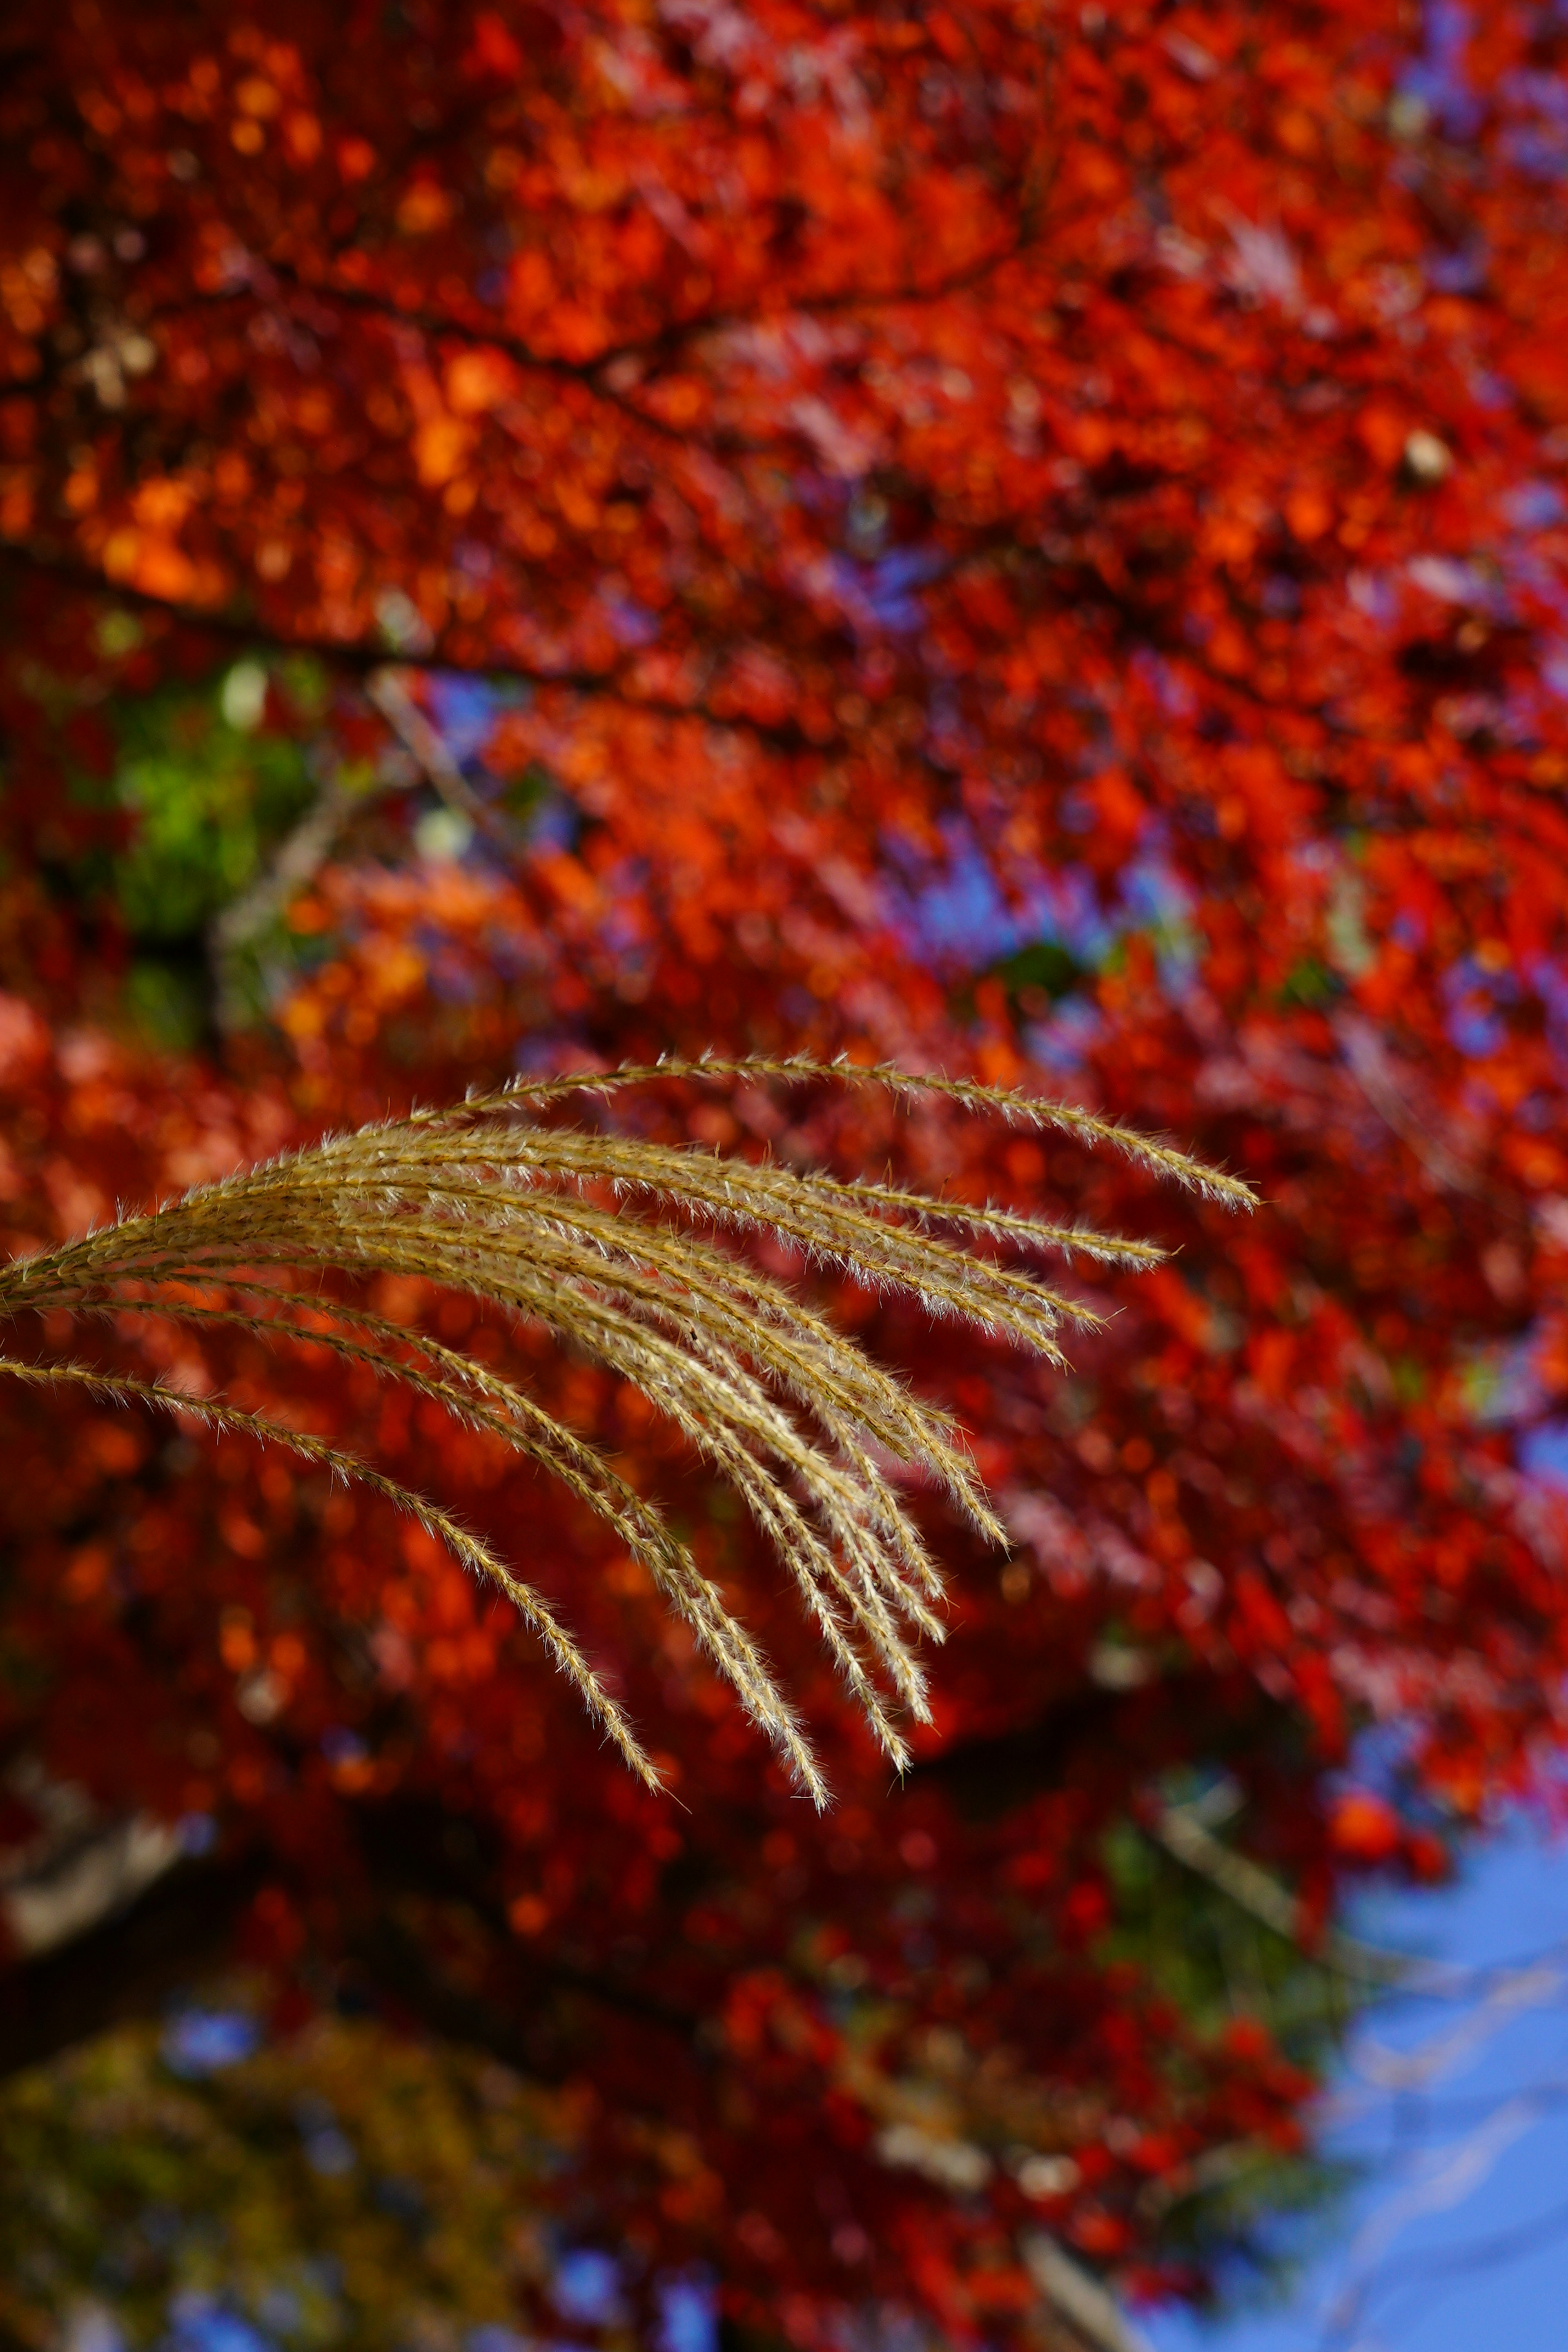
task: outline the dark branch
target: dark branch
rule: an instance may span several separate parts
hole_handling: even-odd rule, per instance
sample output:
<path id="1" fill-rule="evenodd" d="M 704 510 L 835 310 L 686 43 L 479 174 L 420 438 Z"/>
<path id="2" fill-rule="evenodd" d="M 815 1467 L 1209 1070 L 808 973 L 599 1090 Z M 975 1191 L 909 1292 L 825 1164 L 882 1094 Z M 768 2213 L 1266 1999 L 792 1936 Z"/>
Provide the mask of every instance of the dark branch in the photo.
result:
<path id="1" fill-rule="evenodd" d="M 811 740 L 796 727 L 729 717 L 703 704 L 638 693 L 614 672 L 541 668 L 503 657 L 473 659 L 439 646 L 420 654 L 355 641 L 339 641 L 279 631 L 251 616 L 174 602 L 108 578 L 73 555 L 14 541 L 0 545 L 0 567 L 8 562 L 58 579 L 76 588 L 247 649 L 265 645 L 285 654 L 309 654 L 352 674 L 363 675 L 385 669 L 446 671 L 546 689 L 553 688 L 616 703 L 631 712 L 700 721 L 790 754 L 829 752 L 834 743 Z"/>
<path id="2" fill-rule="evenodd" d="M 436 2036 L 480 2048 L 538 2078 L 568 2072 L 596 2029 L 581 2016 L 618 2015 L 692 2052 L 700 2019 L 647 1995 L 637 1983 L 573 1964 L 515 1938 L 494 1895 L 484 1857 L 453 1860 L 453 1820 L 433 1806 L 407 1802 L 367 1808 L 353 1818 L 362 1872 L 347 1905 L 342 1942 L 326 1962 L 342 1968 L 373 2007 L 400 2014 Z M 157 2014 L 179 1992 L 219 1973 L 231 1958 L 244 1912 L 263 1884 L 280 1874 L 276 1860 L 258 1851 L 232 1860 L 181 1863 L 139 1898 L 67 1943 L 0 1971 L 0 2079 L 38 2064 L 123 2022 Z M 405 1919 L 408 1905 L 458 1906 L 486 1955 L 482 1988 L 447 1976 Z"/>
<path id="3" fill-rule="evenodd" d="M 0 1973 L 0 2076 L 9 2076 L 132 2019 L 156 2013 L 177 1990 L 223 1965 L 242 1911 L 258 1889 L 262 1874 L 258 1862 L 246 1860 L 217 1864 L 186 1862 L 160 1879 L 141 1899 L 77 1938 Z"/>

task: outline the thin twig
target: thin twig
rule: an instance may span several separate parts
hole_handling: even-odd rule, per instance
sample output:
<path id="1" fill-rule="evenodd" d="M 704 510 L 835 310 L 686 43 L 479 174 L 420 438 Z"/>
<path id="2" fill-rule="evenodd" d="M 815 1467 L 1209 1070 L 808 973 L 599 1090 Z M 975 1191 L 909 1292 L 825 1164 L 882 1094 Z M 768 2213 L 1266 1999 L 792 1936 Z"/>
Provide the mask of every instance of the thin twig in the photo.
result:
<path id="1" fill-rule="evenodd" d="M 394 666 L 384 666 L 373 671 L 365 681 L 365 692 L 448 808 L 473 827 L 510 850 L 518 845 L 515 831 L 471 789 L 444 737 L 410 694 L 404 673 Z"/>
<path id="2" fill-rule="evenodd" d="M 1159 1810 L 1149 1825 L 1151 1834 L 1179 1864 L 1213 1885 L 1230 1900 L 1320 1966 L 1349 1980 L 1387 1988 L 1406 1982 L 1415 1964 L 1403 1956 L 1371 1947 L 1333 1928 L 1310 1945 L 1304 1939 L 1301 1909 L 1296 1898 L 1266 1870 L 1219 1839 L 1191 1806 L 1167 1805 Z"/>

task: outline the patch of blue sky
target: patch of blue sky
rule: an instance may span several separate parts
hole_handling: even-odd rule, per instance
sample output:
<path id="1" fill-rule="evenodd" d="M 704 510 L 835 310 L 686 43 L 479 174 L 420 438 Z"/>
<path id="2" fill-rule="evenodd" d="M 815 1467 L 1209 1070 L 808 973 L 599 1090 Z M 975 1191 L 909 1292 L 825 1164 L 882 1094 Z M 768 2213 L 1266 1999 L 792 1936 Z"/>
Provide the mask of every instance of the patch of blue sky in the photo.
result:
<path id="1" fill-rule="evenodd" d="M 192 2006 L 178 2008 L 166 2023 L 161 2043 L 161 2056 L 171 2073 L 195 2079 L 241 2062 L 254 2053 L 262 2036 L 256 2018 L 239 2009 L 212 2010 Z"/>
<path id="2" fill-rule="evenodd" d="M 1409 1719 L 1397 1717 L 1369 1725 L 1356 1735 L 1348 1763 L 1341 1769 L 1326 1775 L 1325 1785 L 1331 1798 L 1351 1788 L 1375 1790 L 1407 1811 L 1414 1800 L 1409 1770 L 1419 1744 L 1418 1729 Z"/>
<path id="3" fill-rule="evenodd" d="M 1316 2144 L 1324 2159 L 1347 2172 L 1351 2186 L 1326 2216 L 1273 2223 L 1265 2242 L 1280 2265 L 1272 2296 L 1244 2293 L 1209 2316 L 1176 2308 L 1138 2315 L 1140 2330 L 1153 2352 L 1563 2352 L 1568 2287 L 1568 1847 L 1560 1832 L 1565 1774 L 1558 1769 L 1536 1811 L 1513 1808 L 1462 1846 L 1454 1881 L 1436 1890 L 1374 1881 L 1352 1901 L 1345 1925 L 1367 1943 L 1412 1956 L 1410 1988 L 1374 2000 L 1354 2024 L 1318 2109 Z M 1521 1434 L 1520 1466 L 1538 1485 L 1568 1494 L 1568 1420 L 1541 1422 Z M 1352 1779 L 1394 1791 L 1409 1748 L 1409 1726 L 1391 1721 L 1358 1741 Z"/>
<path id="4" fill-rule="evenodd" d="M 1431 286 L 1439 291 L 1459 294 L 1481 291 L 1485 285 L 1489 268 L 1489 247 L 1484 237 L 1474 232 L 1462 247 L 1450 251 L 1432 250 L 1423 257 L 1424 273 Z"/>
<path id="5" fill-rule="evenodd" d="M 1499 508 L 1504 520 L 1512 528 L 1522 530 L 1534 530 L 1547 527 L 1561 519 L 1565 509 L 1562 492 L 1555 484 L 1532 476 L 1512 485 L 1500 496 Z"/>
<path id="6" fill-rule="evenodd" d="M 1508 1026 L 1498 1010 L 1499 1004 L 1518 999 L 1518 984 L 1510 972 L 1489 973 L 1469 956 L 1457 959 L 1442 974 L 1442 990 L 1447 1004 L 1447 1025 L 1450 1040 L 1461 1054 L 1479 1060 L 1498 1053 L 1508 1041 Z"/>
<path id="7" fill-rule="evenodd" d="M 1517 394 L 1513 385 L 1499 373 L 1472 363 L 1466 372 L 1467 391 L 1472 402 L 1484 409 L 1494 411 L 1513 409 L 1517 404 Z"/>
<path id="8" fill-rule="evenodd" d="M 1121 887 L 1122 917 L 1116 926 L 1118 933 L 1136 932 L 1147 935 L 1153 945 L 1162 984 L 1167 993 L 1179 1000 L 1196 978 L 1202 946 L 1193 923 L 1191 894 L 1171 864 L 1151 845 L 1127 867 Z"/>
<path id="9" fill-rule="evenodd" d="M 1105 1033 L 1106 1024 L 1098 1008 L 1081 996 L 1068 995 L 1055 1006 L 1049 1018 L 1027 1024 L 1022 1039 L 1032 1061 L 1042 1067 L 1066 1074 L 1080 1069 Z"/>
<path id="10" fill-rule="evenodd" d="M 530 848 L 536 851 L 564 852 L 574 848 L 582 828 L 582 814 L 576 803 L 562 792 L 552 789 L 542 793 L 529 814 L 526 830 Z"/>
<path id="11" fill-rule="evenodd" d="M 488 789 L 483 766 L 484 755 L 501 712 L 527 698 L 531 689 L 509 682 L 442 670 L 429 675 L 426 686 L 432 720 L 458 765 L 484 795 Z M 529 846 L 534 849 L 570 849 L 581 826 L 581 814 L 575 803 L 557 789 L 542 792 L 528 811 L 524 830 Z M 614 627 L 626 627 L 619 642 L 647 642 L 642 625 L 627 604 L 610 617 Z M 475 835 L 471 850 L 478 858 L 505 861 L 504 856 L 480 834 Z"/>
<path id="12" fill-rule="evenodd" d="M 1032 936 L 1028 915 L 1007 906 L 992 865 L 962 818 L 942 824 L 946 862 L 930 865 L 923 877 L 904 894 L 895 920 L 907 946 L 918 956 L 940 967 L 973 970 L 1012 953 L 1024 937 Z"/>
<path id="13" fill-rule="evenodd" d="M 657 2321 L 656 2352 L 720 2352 L 718 2300 L 713 2283 L 703 2277 L 689 2276 L 663 2281 L 656 2291 Z"/>
<path id="14" fill-rule="evenodd" d="M 992 860 L 966 818 L 952 814 L 941 825 L 944 861 L 911 857 L 907 844 L 889 835 L 883 843 L 891 867 L 887 885 L 893 926 L 906 950 L 942 969 L 978 971 L 1045 938 L 1057 941 L 1085 966 L 1100 962 L 1113 943 L 1117 927 L 1103 913 L 1091 875 L 1084 868 L 1036 869 L 1006 894 Z"/>
<path id="15" fill-rule="evenodd" d="M 620 2264 L 613 2255 L 598 2249 L 578 2248 L 564 2253 L 557 2263 L 551 2290 L 552 2299 L 563 2317 L 588 2326 L 607 2326 L 618 2324 L 625 2317 Z"/>
<path id="16" fill-rule="evenodd" d="M 273 2352 L 274 2339 L 263 2334 L 241 2315 L 207 2294 L 189 2291 L 175 2297 L 170 2310 L 172 2326 L 160 2352 Z"/>
<path id="17" fill-rule="evenodd" d="M 1420 100 L 1452 140 L 1461 142 L 1474 136 L 1483 118 L 1483 110 L 1467 74 L 1467 53 L 1474 27 L 1473 11 L 1460 0 L 1427 0 L 1423 12 L 1424 46 L 1420 56 L 1410 63 L 1398 79 L 1401 94 Z"/>
<path id="18" fill-rule="evenodd" d="M 935 578 L 942 569 L 944 559 L 937 551 L 901 546 L 889 551 L 862 570 L 861 585 L 867 609 L 879 630 L 894 635 L 913 633 L 922 627 L 927 614 L 913 592 Z"/>
<path id="19" fill-rule="evenodd" d="M 1104 966 L 1123 937 L 1135 933 L 1149 939 L 1154 950 L 1163 986 L 1178 1001 L 1197 977 L 1201 948 L 1191 920 L 1191 899 L 1170 862 L 1159 854 L 1157 832 L 1151 826 L 1149 848 L 1124 868 L 1115 901 L 1108 905 L 1087 866 L 1034 867 L 1007 891 L 968 819 L 954 815 L 942 824 L 944 861 L 918 857 L 895 835 L 883 843 L 889 870 L 885 882 L 891 926 L 906 950 L 937 970 L 967 975 L 989 969 L 1034 944 L 1059 945 L 1086 972 Z M 1025 1043 L 1036 1062 L 1065 1072 L 1080 1066 L 1104 1025 L 1089 998 L 1070 992 L 1026 1032 Z"/>
<path id="20" fill-rule="evenodd" d="M 1568 177 L 1568 131 L 1558 121 L 1538 119 L 1508 126 L 1499 142 L 1501 161 L 1528 176 L 1548 183 Z"/>
<path id="21" fill-rule="evenodd" d="M 432 719 L 459 766 L 481 755 L 493 730 L 500 704 L 495 686 L 484 677 L 441 670 L 429 676 L 426 685 Z"/>
<path id="22" fill-rule="evenodd" d="M 1536 1820 L 1516 1812 L 1470 1849 L 1453 1885 L 1435 1891 L 1377 1885 L 1358 1899 L 1350 1925 L 1369 1941 L 1426 1958 L 1425 1990 L 1377 2000 L 1356 2023 L 1321 2109 L 1321 2145 L 1327 2157 L 1352 2168 L 1353 2186 L 1325 2223 L 1279 2226 L 1274 2249 L 1299 2265 L 1292 2287 L 1266 2308 L 1256 2302 L 1214 2322 L 1174 2310 L 1139 2315 L 1155 2352 L 1562 2352 L 1568 2282 L 1568 1850 Z"/>
<path id="23" fill-rule="evenodd" d="M 1523 1434 L 1519 1446 L 1519 1463 L 1528 1475 L 1552 1487 L 1568 1492 L 1568 1420 L 1541 1422 Z"/>
<path id="24" fill-rule="evenodd" d="M 1568 87 L 1559 74 L 1531 68 L 1515 68 L 1500 79 L 1497 96 L 1502 107 L 1518 118 L 1505 127 L 1499 143 L 1505 162 L 1532 176 L 1547 182 L 1568 176 Z"/>

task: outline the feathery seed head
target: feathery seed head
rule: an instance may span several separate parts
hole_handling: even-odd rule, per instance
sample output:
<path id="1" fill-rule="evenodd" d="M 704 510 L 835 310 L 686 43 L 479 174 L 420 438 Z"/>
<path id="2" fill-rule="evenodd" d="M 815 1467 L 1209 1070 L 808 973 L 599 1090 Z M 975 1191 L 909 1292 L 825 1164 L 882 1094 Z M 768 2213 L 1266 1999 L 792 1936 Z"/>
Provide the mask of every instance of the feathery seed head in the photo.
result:
<path id="1" fill-rule="evenodd" d="M 936 1097 L 972 1113 L 1072 1134 L 1232 1208 L 1255 1204 L 1245 1183 L 1079 1108 L 973 1082 L 837 1062 L 706 1056 L 559 1078 L 525 1080 L 321 1140 L 0 1269 L 0 1312 L 61 1307 L 95 1318 L 132 1314 L 289 1337 L 401 1381 L 557 1478 L 635 1555 L 816 1803 L 827 1794 L 804 1732 L 755 1644 L 658 1513 L 595 1447 L 478 1359 L 347 1300 L 280 1286 L 279 1276 L 418 1276 L 539 1324 L 641 1390 L 741 1498 L 787 1570 L 839 1674 L 894 1765 L 909 1761 L 895 1712 L 930 1720 L 913 1636 L 941 1639 L 939 1574 L 888 1472 L 896 1464 L 929 1475 L 988 1540 L 1003 1537 L 948 1414 L 918 1397 L 784 1284 L 757 1270 L 724 1236 L 776 1236 L 807 1264 L 837 1268 L 879 1295 L 903 1294 L 933 1316 L 961 1319 L 1059 1363 L 1062 1325 L 1100 1322 L 1087 1307 L 972 1242 L 1026 1259 L 1051 1250 L 1137 1268 L 1162 1258 L 1155 1245 L 908 1191 L 616 1135 L 539 1124 L 534 1115 L 571 1097 L 671 1080 L 883 1087 L 901 1103 Z M 209 1430 L 261 1438 L 367 1488 L 422 1521 L 471 1572 L 509 1598 L 630 1766 L 651 1787 L 659 1780 L 629 1721 L 545 1601 L 456 1519 L 357 1456 L 279 1420 L 111 1370 L 0 1358 L 0 1374 L 183 1412 Z"/>

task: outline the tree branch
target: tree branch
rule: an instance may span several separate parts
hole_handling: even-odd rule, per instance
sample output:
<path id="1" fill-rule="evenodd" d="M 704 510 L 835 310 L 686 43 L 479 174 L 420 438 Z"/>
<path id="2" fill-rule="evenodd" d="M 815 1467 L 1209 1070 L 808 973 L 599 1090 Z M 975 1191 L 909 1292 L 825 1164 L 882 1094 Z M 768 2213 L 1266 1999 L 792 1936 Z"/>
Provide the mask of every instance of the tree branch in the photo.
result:
<path id="1" fill-rule="evenodd" d="M 178 1864 L 126 1908 L 100 1917 L 92 1928 L 0 1973 L 0 2078 L 31 2067 L 123 2021 L 155 2013 L 175 1990 L 223 1964 L 242 1909 L 261 1884 L 261 1867 L 254 1858 L 216 1864 L 195 1861 Z"/>
<path id="2" fill-rule="evenodd" d="M 1065 2322 L 1090 2352 L 1152 2352 L 1146 2338 L 1129 2323 L 1110 2292 L 1046 2233 L 1036 2230 L 1020 2239 L 1020 2250 L 1031 2278 L 1055 2314 Z"/>
<path id="3" fill-rule="evenodd" d="M 288 655 L 309 654 L 355 676 L 392 669 L 448 672 L 546 690 L 552 688 L 617 703 L 629 712 L 701 722 L 793 755 L 807 751 L 826 757 L 839 739 L 813 740 L 794 725 L 764 723 L 716 712 L 704 703 L 639 693 L 628 686 L 620 672 L 539 667 L 500 656 L 475 660 L 437 646 L 424 653 L 399 652 L 390 659 L 386 646 L 287 634 L 254 616 L 182 604 L 110 579 L 79 558 L 13 541 L 0 542 L 0 559 L 67 582 L 81 590 L 250 649 L 262 646 Z"/>
<path id="4" fill-rule="evenodd" d="M 1194 1806 L 1163 1805 L 1147 1825 L 1151 1837 L 1184 1867 L 1205 1878 L 1241 1909 L 1302 1951 L 1308 1959 L 1353 1981 L 1387 1988 L 1407 1983 L 1415 1965 L 1403 1956 L 1371 1947 L 1331 1927 L 1315 1945 L 1304 1940 L 1300 1906 L 1296 1898 L 1263 1868 L 1226 1843 L 1207 1827 Z"/>
<path id="5" fill-rule="evenodd" d="M 366 1808 L 353 1819 L 363 1873 L 340 1954 L 379 2003 L 403 2012 L 438 2037 L 475 2046 L 542 2080 L 568 2071 L 581 2057 L 550 1997 L 574 1999 L 631 2020 L 689 2050 L 697 2046 L 701 2019 L 649 1996 L 638 1984 L 573 1966 L 517 1940 L 484 1886 L 484 1871 L 454 1864 L 447 1840 L 452 1820 L 430 1806 L 406 1802 Z M 41 2063 L 124 2021 L 156 2014 L 172 1995 L 225 1967 L 246 1906 L 279 1865 L 263 1849 L 234 1858 L 181 1861 L 130 1903 L 104 1904 L 90 1924 L 0 1969 L 0 2079 Z M 459 1905 L 489 1945 L 491 1985 L 482 1992 L 447 1978 L 398 1913 L 409 1899 Z"/>
<path id="6" fill-rule="evenodd" d="M 440 731 L 413 698 L 399 669 L 388 665 L 371 673 L 364 690 L 447 807 L 474 829 L 484 834 L 510 851 L 521 846 L 518 835 L 471 788 Z"/>

